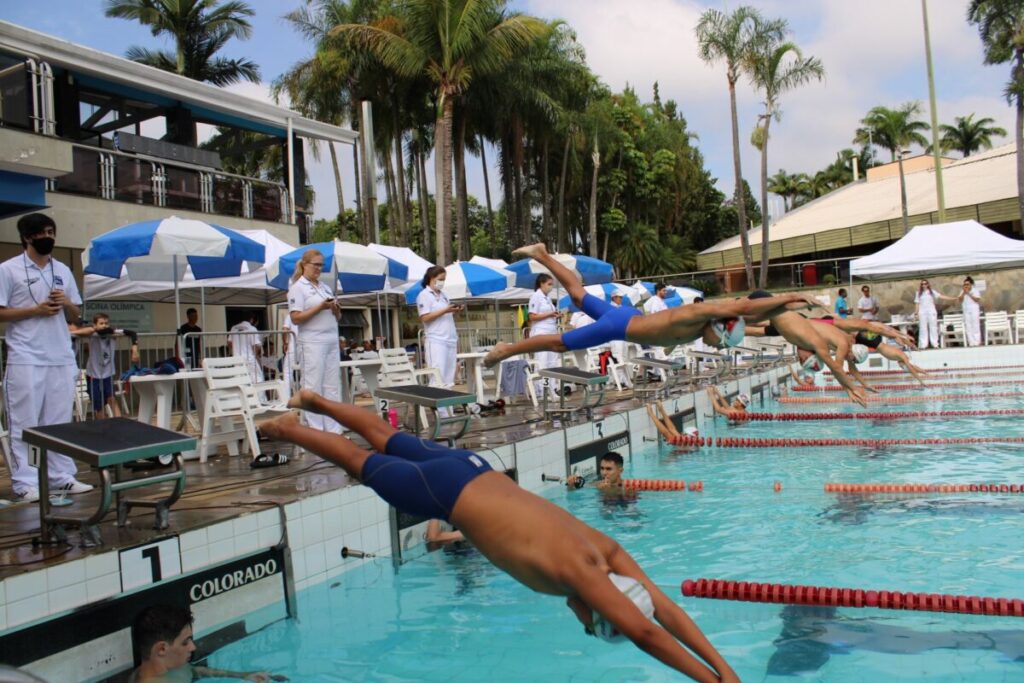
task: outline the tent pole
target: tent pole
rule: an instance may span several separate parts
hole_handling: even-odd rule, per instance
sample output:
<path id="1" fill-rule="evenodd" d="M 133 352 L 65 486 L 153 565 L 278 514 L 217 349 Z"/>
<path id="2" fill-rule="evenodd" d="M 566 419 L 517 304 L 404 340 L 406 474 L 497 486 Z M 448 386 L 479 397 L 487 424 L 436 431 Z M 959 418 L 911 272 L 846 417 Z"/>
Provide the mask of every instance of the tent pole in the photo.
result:
<path id="1" fill-rule="evenodd" d="M 174 281 L 174 290 L 176 330 L 181 327 L 180 314 L 180 302 L 179 287 L 177 269 L 177 255 L 172 255 L 172 266 Z"/>

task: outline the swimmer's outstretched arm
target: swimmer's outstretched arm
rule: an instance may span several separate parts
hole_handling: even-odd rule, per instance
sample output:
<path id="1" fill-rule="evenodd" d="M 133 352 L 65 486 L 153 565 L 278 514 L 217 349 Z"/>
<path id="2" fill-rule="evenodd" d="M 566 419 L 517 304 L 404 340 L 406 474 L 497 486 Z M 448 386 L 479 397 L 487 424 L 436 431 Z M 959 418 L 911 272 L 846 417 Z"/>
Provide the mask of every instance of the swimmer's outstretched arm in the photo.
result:
<path id="1" fill-rule="evenodd" d="M 649 403 L 646 407 L 647 412 L 653 424 L 661 437 L 670 443 L 674 435 L 656 414 L 653 405 Z"/>
<path id="2" fill-rule="evenodd" d="M 787 304 L 798 304 L 797 309 L 819 305 L 804 294 L 788 294 L 759 299 L 743 299 L 700 303 L 660 313 L 654 315 L 662 315 L 669 312 L 684 311 L 696 317 L 701 317 L 707 320 L 743 317 L 749 321 L 756 321 L 766 319 L 787 310 Z"/>
<path id="3" fill-rule="evenodd" d="M 657 400 L 656 404 L 659 411 L 665 427 L 676 437 L 681 436 L 680 432 L 676 428 L 669 415 L 666 408 L 661 400 Z"/>
<path id="4" fill-rule="evenodd" d="M 489 368 L 506 359 L 520 355 L 545 351 L 551 351 L 557 353 L 563 353 L 568 350 L 563 341 L 561 334 L 545 334 L 541 335 L 532 335 L 525 339 L 511 343 L 500 342 L 484 357 L 484 366 Z"/>

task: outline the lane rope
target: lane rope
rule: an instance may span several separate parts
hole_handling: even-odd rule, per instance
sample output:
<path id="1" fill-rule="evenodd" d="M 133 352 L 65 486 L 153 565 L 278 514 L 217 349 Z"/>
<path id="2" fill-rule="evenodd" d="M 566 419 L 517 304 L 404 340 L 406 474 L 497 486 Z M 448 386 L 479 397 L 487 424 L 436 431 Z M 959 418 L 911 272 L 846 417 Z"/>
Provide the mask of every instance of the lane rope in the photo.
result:
<path id="1" fill-rule="evenodd" d="M 997 370 L 1024 369 L 1024 365 L 1007 365 L 1003 366 L 996 365 L 992 366 L 974 366 L 954 367 L 932 368 L 920 368 L 925 372 L 930 374 L 939 373 L 952 373 L 968 371 L 991 370 Z M 868 370 L 860 370 L 860 374 L 865 375 L 875 375 L 879 376 L 894 375 L 909 375 L 904 369 L 874 370 L 866 369 Z M 823 371 L 824 376 L 832 377 L 831 371 L 827 370 Z"/>
<path id="2" fill-rule="evenodd" d="M 733 411 L 728 414 L 727 419 L 737 422 L 748 421 L 808 421 L 831 420 L 891 420 L 935 418 L 939 417 L 948 418 L 991 416 L 1017 416 L 1024 415 L 1024 409 L 988 409 L 986 410 L 973 410 L 877 412 L 839 413 L 764 413 L 740 411 Z"/>
<path id="3" fill-rule="evenodd" d="M 878 447 L 887 446 L 920 445 L 938 446 L 943 445 L 1008 444 L 1024 443 L 1024 436 L 1007 436 L 1003 437 L 920 438 L 885 439 L 863 438 L 745 438 L 719 437 L 708 440 L 708 445 L 723 448 L 773 448 L 777 447 L 792 448 L 831 446 Z"/>
<path id="4" fill-rule="evenodd" d="M 913 402 L 936 401 L 975 400 L 995 398 L 1024 397 L 1024 393 L 1018 392 L 998 392 L 994 393 L 972 394 L 945 394 L 902 396 L 878 396 L 868 395 L 865 399 L 870 403 L 902 403 Z M 818 404 L 835 403 L 850 403 L 851 399 L 844 397 L 819 396 L 814 397 L 782 396 L 776 399 L 781 403 L 814 403 Z"/>
<path id="5" fill-rule="evenodd" d="M 984 382 L 926 382 L 923 386 L 919 383 L 909 384 L 871 384 L 871 389 L 897 391 L 904 390 L 913 390 L 925 388 L 975 386 L 982 384 L 987 386 L 1004 385 L 1020 385 L 1023 381 L 1019 379 L 1005 379 L 1003 380 L 988 380 Z M 826 392 L 845 391 L 846 389 L 839 384 L 833 385 L 823 385 L 817 386 L 797 385 L 790 388 L 795 392 Z"/>
<path id="6" fill-rule="evenodd" d="M 1024 485 L 1000 483 L 957 483 L 953 484 L 921 483 L 845 483 L 829 482 L 824 484 L 824 492 L 829 493 L 979 493 L 1002 494 L 1019 494 L 1024 493 Z"/>

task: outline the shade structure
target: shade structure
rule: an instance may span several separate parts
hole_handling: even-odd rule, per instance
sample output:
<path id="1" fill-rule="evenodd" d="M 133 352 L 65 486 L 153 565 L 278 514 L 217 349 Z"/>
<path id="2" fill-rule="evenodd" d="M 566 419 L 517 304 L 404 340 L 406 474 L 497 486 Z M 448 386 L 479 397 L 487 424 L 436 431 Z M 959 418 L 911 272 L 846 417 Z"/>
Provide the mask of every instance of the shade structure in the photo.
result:
<path id="1" fill-rule="evenodd" d="M 231 229 L 197 220 L 171 216 L 164 219 L 139 222 L 123 226 L 91 240 L 82 257 L 85 273 L 120 279 L 123 272 L 129 279 L 170 282 L 180 282 L 189 268 L 196 279 L 237 276 L 245 263 L 256 268 L 265 261 L 265 246 Z"/>
<path id="2" fill-rule="evenodd" d="M 464 299 L 488 295 L 504 291 L 511 287 L 514 279 L 513 274 L 508 271 L 491 268 L 478 264 L 460 261 L 445 267 L 446 273 L 444 292 L 450 300 Z M 406 303 L 413 304 L 423 288 L 421 281 L 410 285 L 405 291 Z"/>
<path id="3" fill-rule="evenodd" d="M 669 286 L 670 292 L 669 296 L 664 299 L 665 303 L 669 308 L 673 308 L 686 304 L 692 303 L 695 297 L 703 296 L 702 291 L 687 287 L 681 286 Z M 644 300 L 654 295 L 655 287 L 655 283 L 644 281 L 637 281 L 632 289 L 637 292 L 644 292 L 640 300 Z"/>
<path id="4" fill-rule="evenodd" d="M 641 298 L 633 287 L 619 283 L 605 283 L 603 284 L 587 286 L 584 288 L 587 293 L 609 302 L 614 294 L 619 294 L 623 296 L 624 302 L 633 305 L 639 302 Z M 559 308 L 566 309 L 575 312 L 579 310 L 573 303 L 570 297 L 567 295 L 560 298 L 558 302 Z"/>
<path id="5" fill-rule="evenodd" d="M 360 293 L 384 290 L 389 277 L 404 281 L 408 278 L 408 268 L 362 245 L 335 240 L 331 242 L 308 244 L 284 255 L 268 267 L 266 276 L 268 284 L 279 289 L 287 290 L 296 267 L 305 252 L 312 250 L 318 250 L 324 257 L 324 281 L 336 283 L 336 292 L 341 293 Z"/>
<path id="6" fill-rule="evenodd" d="M 421 257 L 410 248 L 371 243 L 366 246 L 371 250 L 385 257 L 406 267 L 407 271 L 404 277 L 400 278 L 393 276 L 389 276 L 389 285 L 394 286 L 402 284 L 406 281 L 412 281 L 421 280 L 426 272 L 433 264 L 429 261 Z"/>
<path id="7" fill-rule="evenodd" d="M 606 283 L 612 281 L 614 276 L 614 269 L 611 264 L 596 258 L 581 255 L 552 253 L 557 261 L 580 277 L 583 285 L 589 285 Z M 550 272 L 538 262 L 532 259 L 522 259 L 509 265 L 507 269 L 514 273 L 516 278 L 515 286 L 531 289 L 535 288 L 536 278 L 540 273 L 550 274 Z"/>
<path id="8" fill-rule="evenodd" d="M 1008 238 L 972 220 L 934 225 L 924 225 L 915 227 L 897 242 L 873 254 L 850 261 L 850 275 L 866 279 L 903 276 L 919 276 L 972 270 L 984 267 L 1006 268 L 1024 266 L 1024 241 Z"/>

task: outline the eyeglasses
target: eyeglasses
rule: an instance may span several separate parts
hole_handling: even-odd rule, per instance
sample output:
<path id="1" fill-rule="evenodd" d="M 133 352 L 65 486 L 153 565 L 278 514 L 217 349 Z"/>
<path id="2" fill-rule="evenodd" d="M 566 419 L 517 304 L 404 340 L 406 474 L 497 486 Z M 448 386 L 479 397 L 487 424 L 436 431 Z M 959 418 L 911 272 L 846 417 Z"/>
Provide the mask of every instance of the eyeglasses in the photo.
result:
<path id="1" fill-rule="evenodd" d="M 323 262 L 317 263 L 310 263 L 304 264 L 318 269 L 322 269 L 324 267 L 324 263 Z"/>

